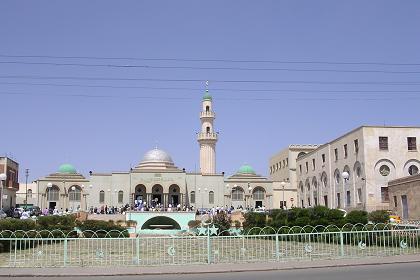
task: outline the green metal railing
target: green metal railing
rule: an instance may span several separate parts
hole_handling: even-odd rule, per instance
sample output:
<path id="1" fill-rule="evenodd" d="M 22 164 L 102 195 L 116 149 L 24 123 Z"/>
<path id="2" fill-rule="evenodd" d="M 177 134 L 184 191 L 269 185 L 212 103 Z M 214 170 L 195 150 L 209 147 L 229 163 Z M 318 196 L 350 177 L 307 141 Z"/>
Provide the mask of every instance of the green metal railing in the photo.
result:
<path id="1" fill-rule="evenodd" d="M 18 232 L 0 231 L 0 267 L 54 267 L 77 266 L 141 266 L 164 265 L 222 263 L 257 262 L 348 258 L 377 257 L 420 253 L 420 229 L 407 227 L 403 228 L 386 226 L 376 227 L 359 226 L 350 228 L 322 227 L 298 227 L 274 229 L 270 228 L 253 228 L 245 234 L 233 235 L 224 235 L 225 233 L 213 236 L 209 234 L 200 236 L 195 235 L 187 236 L 144 237 L 128 238 L 115 233 L 106 234 L 79 232 L 64 233 L 54 232 Z"/>

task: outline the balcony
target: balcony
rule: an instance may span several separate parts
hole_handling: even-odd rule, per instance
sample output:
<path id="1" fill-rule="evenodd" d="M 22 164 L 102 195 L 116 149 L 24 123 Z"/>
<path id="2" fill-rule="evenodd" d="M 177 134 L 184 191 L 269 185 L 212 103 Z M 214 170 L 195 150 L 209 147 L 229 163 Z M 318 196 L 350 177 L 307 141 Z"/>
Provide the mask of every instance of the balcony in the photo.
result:
<path id="1" fill-rule="evenodd" d="M 200 119 L 203 118 L 215 118 L 215 113 L 212 111 L 203 111 L 201 112 L 200 113 Z"/>
<path id="2" fill-rule="evenodd" d="M 197 140 L 212 140 L 216 141 L 218 137 L 218 134 L 216 133 L 197 133 Z"/>

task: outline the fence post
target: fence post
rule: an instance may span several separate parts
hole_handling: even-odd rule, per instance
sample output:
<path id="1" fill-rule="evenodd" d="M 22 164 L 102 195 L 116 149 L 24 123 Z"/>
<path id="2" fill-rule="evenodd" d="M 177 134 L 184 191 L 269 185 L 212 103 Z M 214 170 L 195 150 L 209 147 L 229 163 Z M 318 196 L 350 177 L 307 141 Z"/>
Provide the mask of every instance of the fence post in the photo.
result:
<path id="1" fill-rule="evenodd" d="M 140 239 L 138 235 L 136 238 L 136 264 L 139 265 L 140 263 Z"/>
<path id="2" fill-rule="evenodd" d="M 66 237 L 64 240 L 64 250 L 63 263 L 65 267 L 67 265 L 68 257 L 68 242 Z"/>
<path id="3" fill-rule="evenodd" d="M 275 238 L 276 255 L 276 259 L 278 262 L 280 258 L 279 251 L 279 238 L 278 233 L 276 233 Z"/>
<path id="4" fill-rule="evenodd" d="M 208 264 L 211 264 L 211 249 L 210 234 L 209 228 L 207 228 L 207 250 L 208 260 Z"/>
<path id="5" fill-rule="evenodd" d="M 343 257 L 344 255 L 344 236 L 342 231 L 340 231 L 340 256 Z"/>

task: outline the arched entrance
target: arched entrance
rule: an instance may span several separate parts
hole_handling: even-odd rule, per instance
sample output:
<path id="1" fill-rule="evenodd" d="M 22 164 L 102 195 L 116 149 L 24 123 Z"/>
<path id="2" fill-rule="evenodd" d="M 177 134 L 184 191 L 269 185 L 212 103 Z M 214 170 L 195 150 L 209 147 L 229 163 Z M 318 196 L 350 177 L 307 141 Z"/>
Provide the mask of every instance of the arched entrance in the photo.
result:
<path id="1" fill-rule="evenodd" d="M 146 229 L 150 229 L 154 230 L 158 229 L 169 230 L 180 230 L 181 228 L 179 224 L 173 219 L 169 217 L 163 216 L 156 216 L 146 221 L 141 228 L 142 230 Z"/>
<path id="2" fill-rule="evenodd" d="M 181 204 L 182 206 L 182 201 L 180 192 L 180 188 L 178 185 L 174 184 L 172 184 L 169 188 L 169 204 L 173 205 L 171 206 L 173 207 L 177 207 L 178 204 Z"/>
<path id="3" fill-rule="evenodd" d="M 46 193 L 47 200 L 49 209 L 55 209 L 59 200 L 59 187 L 55 185 L 54 185 L 50 187 L 52 188 L 47 188 Z"/>
<path id="4" fill-rule="evenodd" d="M 158 205 L 162 205 L 163 203 L 163 188 L 161 185 L 157 184 L 152 187 L 152 199 L 151 203 L 152 207 L 156 207 Z"/>
<path id="5" fill-rule="evenodd" d="M 256 187 L 253 191 L 252 195 L 254 203 L 254 205 L 255 209 L 262 208 L 264 205 L 265 207 L 265 190 L 261 187 Z"/>
<path id="6" fill-rule="evenodd" d="M 78 210 L 80 210 L 81 206 L 81 197 L 82 191 L 81 187 L 77 185 L 72 185 L 74 186 L 69 187 L 68 192 L 69 203 L 69 207 L 71 212 Z"/>
<path id="7" fill-rule="evenodd" d="M 147 197 L 146 194 L 146 187 L 142 184 L 138 184 L 135 188 L 134 199 L 135 203 L 137 200 L 137 203 L 142 203 L 146 202 Z"/>

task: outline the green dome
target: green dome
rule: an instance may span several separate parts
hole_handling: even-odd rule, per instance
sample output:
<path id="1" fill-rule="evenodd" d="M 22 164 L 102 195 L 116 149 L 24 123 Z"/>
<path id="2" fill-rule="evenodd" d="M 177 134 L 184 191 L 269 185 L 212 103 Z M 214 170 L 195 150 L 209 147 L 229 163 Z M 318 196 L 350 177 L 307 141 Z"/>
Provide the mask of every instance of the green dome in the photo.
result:
<path id="1" fill-rule="evenodd" d="M 72 174 L 77 173 L 77 172 L 73 165 L 69 164 L 63 164 L 59 167 L 58 172 L 61 173 L 65 173 Z"/>
<path id="2" fill-rule="evenodd" d="M 212 99 L 212 97 L 209 93 L 207 89 L 203 97 L 203 100 L 207 100 L 211 101 Z"/>
<path id="3" fill-rule="evenodd" d="M 255 170 L 250 166 L 248 165 L 244 165 L 240 167 L 237 173 L 242 174 L 256 174 Z"/>

